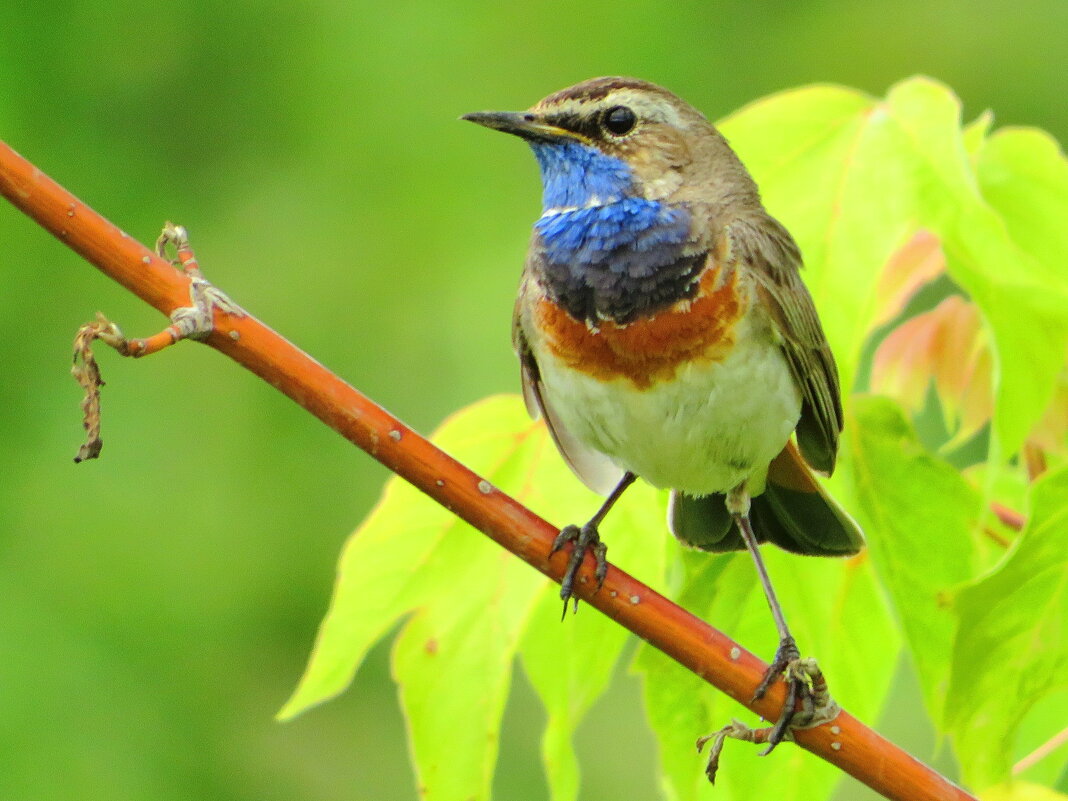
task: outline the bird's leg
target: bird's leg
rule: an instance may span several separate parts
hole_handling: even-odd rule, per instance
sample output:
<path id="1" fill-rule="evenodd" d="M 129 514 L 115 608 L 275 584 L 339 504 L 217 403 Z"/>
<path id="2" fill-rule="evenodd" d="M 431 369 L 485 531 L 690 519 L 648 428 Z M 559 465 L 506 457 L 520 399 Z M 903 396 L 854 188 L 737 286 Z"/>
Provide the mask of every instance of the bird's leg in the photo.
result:
<path id="1" fill-rule="evenodd" d="M 618 484 L 592 518 L 584 526 L 569 525 L 562 528 L 555 539 L 549 554 L 551 556 L 569 542 L 573 543 L 573 549 L 561 585 L 560 595 L 564 603 L 564 615 L 566 615 L 569 601 L 574 597 L 573 593 L 575 578 L 587 551 L 592 550 L 596 560 L 595 576 L 597 580 L 597 590 L 603 583 L 607 572 L 606 547 L 600 540 L 598 528 L 609 511 L 636 478 L 634 473 L 626 472 Z M 574 609 L 579 601 L 575 598 Z"/>
<path id="2" fill-rule="evenodd" d="M 787 736 L 791 728 L 802 726 L 819 716 L 819 712 L 809 712 L 818 702 L 820 698 L 814 698 L 810 671 L 806 665 L 811 661 L 815 665 L 813 660 L 804 660 L 806 667 L 801 667 L 800 653 L 787 625 L 760 553 L 757 539 L 753 531 L 749 517 L 750 497 L 744 482 L 726 495 L 728 510 L 735 520 L 744 541 L 754 561 L 759 578 L 779 634 L 779 644 L 774 658 L 752 697 L 754 701 L 761 699 L 772 683 L 782 675 L 788 685 L 787 698 L 780 716 L 768 734 L 766 754 Z M 802 701 L 803 712 L 801 717 L 809 720 L 795 719 L 795 707 L 798 700 Z"/>
<path id="3" fill-rule="evenodd" d="M 761 555 L 757 539 L 753 531 L 749 517 L 750 505 L 750 497 L 744 483 L 729 493 L 726 501 L 729 513 L 733 516 L 748 550 L 754 561 L 758 576 L 775 623 L 780 641 L 775 658 L 754 694 L 754 700 L 759 700 L 766 692 L 771 683 L 783 673 L 788 663 L 797 659 L 800 655 L 793 637 L 790 632 Z"/>
<path id="4" fill-rule="evenodd" d="M 706 774 L 713 783 L 725 739 L 730 738 L 768 745 L 761 755 L 766 755 L 784 740 L 793 740 L 793 731 L 815 727 L 834 720 L 841 710 L 828 692 L 827 685 L 815 659 L 801 659 L 796 644 L 790 633 L 762 559 L 749 517 L 750 497 L 744 482 L 727 494 L 727 508 L 735 520 L 754 562 L 780 637 L 780 643 L 774 659 L 754 693 L 753 701 L 760 699 L 780 675 L 787 683 L 787 697 L 779 717 L 772 726 L 755 729 L 736 721 L 714 733 L 696 741 L 699 752 L 707 742 L 712 742 Z"/>

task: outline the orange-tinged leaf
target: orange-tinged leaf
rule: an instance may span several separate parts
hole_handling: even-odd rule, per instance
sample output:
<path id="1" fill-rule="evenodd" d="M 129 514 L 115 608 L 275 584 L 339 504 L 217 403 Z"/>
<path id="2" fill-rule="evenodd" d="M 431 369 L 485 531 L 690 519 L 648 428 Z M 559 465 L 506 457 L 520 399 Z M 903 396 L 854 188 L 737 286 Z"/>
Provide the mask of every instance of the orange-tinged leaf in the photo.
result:
<path id="1" fill-rule="evenodd" d="M 901 247 L 891 257 L 883 269 L 876 286 L 876 307 L 874 311 L 872 325 L 877 327 L 891 321 L 901 313 L 909 301 L 922 287 L 945 272 L 945 259 L 938 236 L 928 230 L 920 229 Z"/>
<path id="2" fill-rule="evenodd" d="M 983 341 L 976 341 L 972 351 L 968 356 L 969 368 L 967 378 L 960 387 L 958 404 L 956 408 L 957 420 L 957 432 L 946 447 L 953 448 L 970 438 L 990 421 L 993 411 L 994 394 L 993 385 L 993 364 L 991 351 L 983 336 Z M 939 395 L 943 409 L 947 416 L 947 425 L 950 420 L 949 416 L 954 410 L 951 402 L 953 395 L 940 390 Z"/>
<path id="3" fill-rule="evenodd" d="M 891 332 L 877 350 L 874 358 L 871 384 L 875 391 L 899 399 L 905 407 L 915 412 L 923 408 L 929 383 L 933 382 L 946 419 L 947 428 L 955 433 L 950 445 L 958 444 L 973 435 L 990 420 L 993 410 L 992 362 L 988 339 L 977 308 L 958 294 L 947 298 L 935 308 L 910 319 Z"/>
<path id="4" fill-rule="evenodd" d="M 872 388 L 875 392 L 897 398 L 908 410 L 915 412 L 921 410 L 924 405 L 928 386 L 933 374 L 933 352 L 939 336 L 940 319 L 931 312 L 926 312 L 906 321 L 891 332 L 880 345 L 874 356 L 871 383 Z"/>

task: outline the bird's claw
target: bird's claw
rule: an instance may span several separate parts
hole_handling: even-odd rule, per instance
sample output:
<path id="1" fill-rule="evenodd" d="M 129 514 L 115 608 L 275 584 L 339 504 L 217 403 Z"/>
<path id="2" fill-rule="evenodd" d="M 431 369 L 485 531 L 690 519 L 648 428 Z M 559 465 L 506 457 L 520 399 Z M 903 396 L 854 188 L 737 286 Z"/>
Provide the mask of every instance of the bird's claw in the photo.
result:
<path id="1" fill-rule="evenodd" d="M 698 738 L 696 745 L 699 754 L 707 742 L 712 741 L 705 772 L 710 783 L 714 784 L 719 764 L 719 758 L 726 738 L 754 741 L 754 736 L 758 730 L 753 729 L 734 718 L 730 724 L 711 734 Z"/>
<path id="2" fill-rule="evenodd" d="M 753 695 L 752 700 L 757 701 L 764 697 L 768 689 L 780 676 L 785 678 L 786 673 L 791 665 L 800 659 L 800 653 L 795 641 L 792 637 L 788 636 L 781 640 L 774 657 Z"/>
<path id="3" fill-rule="evenodd" d="M 808 684 L 803 677 L 803 673 L 798 666 L 801 660 L 799 650 L 793 638 L 788 636 L 781 640 L 772 661 L 755 691 L 752 700 L 757 701 L 764 697 L 769 687 L 781 676 L 787 684 L 787 696 L 778 719 L 768 732 L 767 742 L 768 746 L 761 755 L 769 754 L 779 743 L 788 738 L 795 716 L 795 710 L 799 698 L 802 704 L 802 713 L 811 703 L 811 694 Z M 808 660 L 814 664 L 816 660 Z"/>
<path id="4" fill-rule="evenodd" d="M 561 584 L 560 595 L 564 603 L 563 612 L 566 616 L 569 602 L 574 598 L 573 609 L 577 610 L 578 599 L 574 597 L 574 586 L 578 571 L 588 551 L 592 551 L 596 561 L 595 576 L 598 590 L 602 586 L 607 574 L 606 546 L 602 543 L 596 526 L 587 523 L 581 527 L 574 525 L 568 525 L 561 529 L 554 541 L 550 552 L 550 556 L 562 549 L 565 544 L 572 543 L 573 547 Z"/>
<path id="5" fill-rule="evenodd" d="M 730 738 L 769 746 L 760 754 L 765 756 L 780 742 L 794 740 L 794 731 L 812 728 L 833 721 L 842 710 L 829 693 L 826 681 L 815 659 L 795 657 L 788 660 L 775 676 L 781 675 L 789 686 L 787 699 L 780 717 L 772 727 L 750 728 L 736 719 L 718 731 L 697 740 L 697 746 L 699 753 L 706 743 L 712 741 L 706 772 L 710 782 L 714 782 L 722 749 L 725 739 Z M 790 653 L 790 649 L 797 650 L 792 641 L 780 645 L 780 652 Z M 780 654 L 778 653 L 770 671 L 776 667 Z M 801 708 L 794 710 L 799 700 Z"/>
<path id="6" fill-rule="evenodd" d="M 816 659 L 812 658 L 799 658 L 792 661 L 784 672 L 784 679 L 799 687 L 798 695 L 801 703 L 801 709 L 794 711 L 786 727 L 786 737 L 791 731 L 813 728 L 833 720 L 839 715 L 841 708 L 831 696 L 826 681 Z"/>
<path id="7" fill-rule="evenodd" d="M 793 638 L 786 638 L 781 641 L 772 664 L 766 673 L 754 696 L 754 700 L 761 698 L 772 681 L 780 675 L 787 684 L 787 697 L 779 717 L 768 733 L 767 746 L 761 755 L 769 754 L 780 742 L 792 739 L 792 730 L 811 728 L 835 718 L 840 710 L 828 692 L 826 682 L 816 660 L 812 658 L 801 658 Z"/>

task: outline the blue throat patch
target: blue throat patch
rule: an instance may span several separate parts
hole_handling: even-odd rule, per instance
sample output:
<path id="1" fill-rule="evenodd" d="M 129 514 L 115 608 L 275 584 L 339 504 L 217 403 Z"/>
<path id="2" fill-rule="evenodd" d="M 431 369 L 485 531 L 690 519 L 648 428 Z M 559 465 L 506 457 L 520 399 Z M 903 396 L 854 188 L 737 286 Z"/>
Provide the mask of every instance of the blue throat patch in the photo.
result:
<path id="1" fill-rule="evenodd" d="M 683 243 L 689 233 L 690 215 L 686 208 L 632 196 L 633 180 L 629 166 L 620 159 L 605 154 L 596 148 L 575 142 L 551 143 L 534 141 L 530 144 L 540 165 L 543 184 L 543 211 L 561 208 L 568 210 L 545 214 L 534 225 L 543 242 L 549 261 L 579 268 L 604 264 L 614 272 L 649 274 L 674 247 Z"/>
<path id="2" fill-rule="evenodd" d="M 599 267 L 615 273 L 637 277 L 650 275 L 659 267 L 674 261 L 688 236 L 690 228 L 690 215 L 687 209 L 641 198 L 627 197 L 605 205 L 590 206 L 543 216 L 533 225 L 540 236 L 546 258 L 554 264 L 567 265 L 573 274 L 579 275 L 586 269 Z"/>
<path id="3" fill-rule="evenodd" d="M 605 204 L 622 198 L 632 186 L 632 177 L 629 167 L 620 159 L 606 155 L 596 148 L 571 141 L 556 143 L 533 141 L 531 145 L 540 167 L 543 185 L 543 209 L 586 205 L 595 196 Z"/>
<path id="4" fill-rule="evenodd" d="M 539 246 L 537 263 L 551 293 L 576 319 L 628 321 L 693 293 L 693 278 L 704 262 L 703 254 L 684 257 L 682 251 L 689 238 L 691 215 L 687 207 L 633 196 L 633 175 L 624 161 L 577 142 L 553 143 L 531 142 L 540 166 L 544 188 L 543 208 L 546 213 L 534 224 Z"/>

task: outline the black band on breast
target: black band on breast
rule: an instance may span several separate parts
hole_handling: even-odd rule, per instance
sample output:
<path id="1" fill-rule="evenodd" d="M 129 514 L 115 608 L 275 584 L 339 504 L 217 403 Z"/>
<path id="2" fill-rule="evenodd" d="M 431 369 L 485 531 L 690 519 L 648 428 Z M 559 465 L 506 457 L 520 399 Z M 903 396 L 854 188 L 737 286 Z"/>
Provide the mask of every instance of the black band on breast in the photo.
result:
<path id="1" fill-rule="evenodd" d="M 671 253 L 656 250 L 622 253 L 618 257 L 598 264 L 585 264 L 581 270 L 575 270 L 572 264 L 551 262 L 541 250 L 534 255 L 532 267 L 552 300 L 575 319 L 593 324 L 608 320 L 622 325 L 654 313 L 695 295 L 698 289 L 698 279 L 707 259 L 707 253 L 679 256 L 677 244 L 663 247 Z M 665 256 L 674 259 L 665 262 Z"/>

